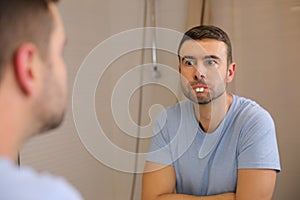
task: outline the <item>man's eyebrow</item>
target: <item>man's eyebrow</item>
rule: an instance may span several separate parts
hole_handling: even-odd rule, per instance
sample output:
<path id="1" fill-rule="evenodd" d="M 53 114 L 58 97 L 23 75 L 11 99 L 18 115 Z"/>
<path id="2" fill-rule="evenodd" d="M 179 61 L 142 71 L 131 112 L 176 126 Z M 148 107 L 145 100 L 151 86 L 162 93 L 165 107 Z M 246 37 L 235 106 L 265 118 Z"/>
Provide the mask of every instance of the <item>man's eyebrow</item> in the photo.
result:
<path id="1" fill-rule="evenodd" d="M 193 60 L 197 59 L 193 56 L 190 56 L 186 55 L 181 57 L 182 59 L 181 58 L 182 62 L 184 60 L 190 59 L 188 60 Z"/>
<path id="2" fill-rule="evenodd" d="M 212 59 L 221 60 L 221 58 L 215 55 L 207 55 L 206 57 L 205 55 L 203 59 Z"/>

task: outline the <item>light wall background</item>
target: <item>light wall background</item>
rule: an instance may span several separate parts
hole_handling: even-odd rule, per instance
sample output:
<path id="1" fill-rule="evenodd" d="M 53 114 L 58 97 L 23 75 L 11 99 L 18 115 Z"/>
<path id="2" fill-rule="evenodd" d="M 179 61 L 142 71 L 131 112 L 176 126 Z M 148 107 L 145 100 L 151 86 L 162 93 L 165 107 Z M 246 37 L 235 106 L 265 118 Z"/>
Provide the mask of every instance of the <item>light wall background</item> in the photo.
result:
<path id="1" fill-rule="evenodd" d="M 282 171 L 279 175 L 273 200 L 294 199 L 300 199 L 299 189 L 300 185 L 300 158 L 298 154 L 300 145 L 299 123 L 300 115 L 299 67 L 300 37 L 300 0 L 254 0 L 250 1 L 230 0 L 205 0 L 204 24 L 218 25 L 228 32 L 232 40 L 234 59 L 238 65 L 235 79 L 229 89 L 236 94 L 254 99 L 269 111 L 275 120 L 281 157 Z M 131 195 L 134 174 L 120 172 L 101 163 L 92 156 L 82 144 L 75 128 L 71 103 L 73 86 L 76 74 L 84 59 L 95 46 L 113 35 L 130 29 L 144 27 L 144 15 L 148 16 L 145 24 L 150 25 L 150 10 L 144 10 L 145 5 L 143 0 L 129 0 L 125 1 L 115 0 L 63 0 L 59 4 L 68 38 L 65 56 L 69 74 L 69 106 L 64 124 L 58 129 L 49 134 L 38 136 L 25 145 L 20 154 L 22 165 L 29 165 L 40 171 L 47 171 L 65 177 L 81 192 L 85 199 L 92 200 L 104 199 L 111 200 L 129 200 Z M 114 122 L 111 112 L 110 102 L 113 88 L 122 75 L 142 62 L 142 55 L 146 56 L 144 61 L 150 61 L 151 52 L 146 50 L 132 52 L 122 56 L 112 63 L 99 83 L 95 96 L 96 102 L 95 106 L 98 119 L 108 138 L 119 147 L 134 152 L 136 147 L 136 139 L 124 134 Z M 173 29 L 182 33 L 188 28 L 199 24 L 202 14 L 202 0 L 161 0 L 156 2 L 157 26 Z M 138 104 L 142 97 L 142 124 L 145 125 L 152 122 L 148 112 L 152 105 L 159 104 L 163 106 L 167 106 L 175 103 L 177 99 L 168 89 L 160 86 L 151 85 L 143 87 L 143 96 L 141 97 L 138 89 L 130 101 L 130 111 L 133 121 L 138 122 Z M 177 69 L 177 56 L 161 51 L 157 53 L 159 62 Z M 133 199 L 140 200 L 141 188 L 141 175 L 137 175 Z M 150 140 L 140 140 L 140 152 L 146 152 Z M 118 159 L 117 155 L 112 155 L 113 159 Z"/>

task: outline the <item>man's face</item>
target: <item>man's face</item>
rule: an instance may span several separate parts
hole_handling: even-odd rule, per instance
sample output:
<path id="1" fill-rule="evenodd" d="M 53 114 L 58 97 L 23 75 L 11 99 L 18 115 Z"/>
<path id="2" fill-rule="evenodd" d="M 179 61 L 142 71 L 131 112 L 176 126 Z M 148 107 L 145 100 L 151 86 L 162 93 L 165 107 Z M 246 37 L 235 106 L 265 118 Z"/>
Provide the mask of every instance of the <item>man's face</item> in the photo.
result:
<path id="1" fill-rule="evenodd" d="M 225 93 L 226 88 L 226 84 L 232 80 L 233 76 L 232 69 L 234 73 L 233 64 L 227 65 L 227 47 L 224 42 L 213 39 L 204 39 L 202 40 L 188 40 L 184 42 L 180 50 L 180 61 L 179 70 L 181 74 L 181 85 L 185 96 L 194 102 L 200 104 L 207 104 L 216 99 Z M 228 74 L 232 76 L 231 78 L 228 78 Z"/>
<path id="2" fill-rule="evenodd" d="M 63 57 L 63 51 L 66 41 L 65 34 L 61 18 L 55 5 L 50 2 L 50 10 L 53 16 L 54 20 L 52 32 L 50 36 L 50 40 L 47 59 L 41 62 L 42 74 L 42 85 L 40 95 L 37 103 L 41 106 L 38 112 L 38 116 L 41 124 L 41 130 L 39 131 L 44 131 L 55 128 L 60 125 L 63 119 L 64 114 L 67 101 L 67 90 L 66 69 Z"/>

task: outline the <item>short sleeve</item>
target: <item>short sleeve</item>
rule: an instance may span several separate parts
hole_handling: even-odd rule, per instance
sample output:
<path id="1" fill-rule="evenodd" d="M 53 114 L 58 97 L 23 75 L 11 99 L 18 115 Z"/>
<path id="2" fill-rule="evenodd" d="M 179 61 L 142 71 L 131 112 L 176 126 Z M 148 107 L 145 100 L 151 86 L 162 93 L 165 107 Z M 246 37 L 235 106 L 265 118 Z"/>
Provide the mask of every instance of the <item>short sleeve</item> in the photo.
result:
<path id="1" fill-rule="evenodd" d="M 273 169 L 279 172 L 280 170 L 280 164 L 278 147 L 277 143 L 276 134 L 274 123 L 272 118 L 268 112 L 264 110 L 258 110 L 254 114 L 250 116 L 242 130 L 240 139 L 239 143 L 238 154 L 238 168 L 252 168 Z"/>
<path id="2" fill-rule="evenodd" d="M 166 165 L 173 165 L 172 153 L 171 152 L 170 143 L 171 139 L 169 133 L 168 135 L 167 123 L 166 114 L 163 110 L 162 112 L 160 112 L 153 125 L 153 135 L 150 147 L 147 156 L 146 160 L 152 162 L 154 162 Z"/>

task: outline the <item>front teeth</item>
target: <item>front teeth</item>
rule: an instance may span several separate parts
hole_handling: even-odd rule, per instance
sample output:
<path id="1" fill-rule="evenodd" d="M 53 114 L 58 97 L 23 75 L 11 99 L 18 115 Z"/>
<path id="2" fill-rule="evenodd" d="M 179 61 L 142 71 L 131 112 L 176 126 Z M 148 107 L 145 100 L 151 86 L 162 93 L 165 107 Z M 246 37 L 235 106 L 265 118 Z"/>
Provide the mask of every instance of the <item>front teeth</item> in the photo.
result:
<path id="1" fill-rule="evenodd" d="M 202 92 L 200 93 L 204 92 L 204 88 L 202 87 L 200 88 L 196 88 L 196 92 Z"/>

